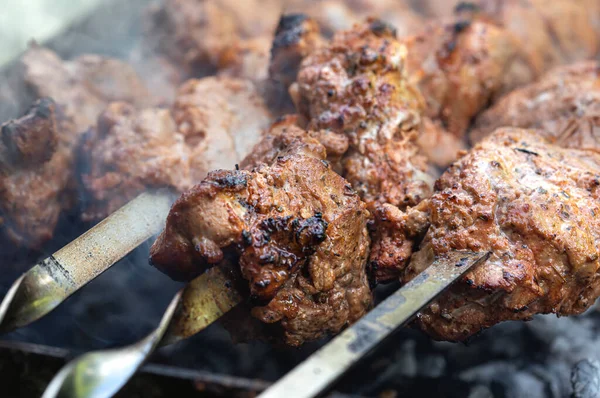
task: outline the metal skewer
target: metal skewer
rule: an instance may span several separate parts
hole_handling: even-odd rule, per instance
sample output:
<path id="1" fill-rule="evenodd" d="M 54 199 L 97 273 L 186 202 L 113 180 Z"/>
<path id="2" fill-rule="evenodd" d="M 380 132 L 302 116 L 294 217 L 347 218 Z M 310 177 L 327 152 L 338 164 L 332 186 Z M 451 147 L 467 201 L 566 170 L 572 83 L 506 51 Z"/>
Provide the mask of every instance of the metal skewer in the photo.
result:
<path id="1" fill-rule="evenodd" d="M 214 268 L 192 281 L 177 294 L 165 312 L 158 327 L 143 339 L 136 343 L 125 347 L 87 353 L 65 365 L 48 386 L 42 398 L 73 398 L 77 397 L 98 398 L 110 397 L 118 392 L 158 347 L 174 343 L 198 333 L 242 301 L 241 297 L 228 277 L 218 268 Z"/>
<path id="2" fill-rule="evenodd" d="M 149 238 L 160 231 L 163 226 L 171 204 L 171 197 L 167 192 L 143 193 L 73 241 L 36 265 L 14 282 L 0 305 L 0 332 L 8 332 L 27 325 L 49 313 L 71 295 L 103 272 Z"/>
<path id="3" fill-rule="evenodd" d="M 259 398 L 304 398 L 315 397 L 324 391 L 354 364 L 391 334 L 395 330 L 408 322 L 425 306 L 457 279 L 472 267 L 486 260 L 491 253 L 453 252 L 444 257 L 437 258 L 430 266 L 411 281 L 393 294 L 353 325 L 316 352 L 259 396 Z"/>
<path id="4" fill-rule="evenodd" d="M 213 268 L 191 282 L 175 296 L 165 313 L 158 327 L 146 337 L 137 343 L 122 348 L 92 352 L 75 359 L 65 366 L 50 383 L 42 398 L 105 398 L 114 395 L 133 375 L 157 347 L 176 342 L 196 334 L 241 302 L 242 298 L 232 286 L 231 280 L 218 268 Z M 399 326 L 405 323 L 422 308 L 471 267 L 485 259 L 488 253 L 456 252 L 438 260 L 413 280 L 378 306 L 357 323 L 335 339 L 298 368 L 276 385 L 275 389 L 265 393 L 267 397 L 312 397 L 331 383 L 352 364 Z"/>

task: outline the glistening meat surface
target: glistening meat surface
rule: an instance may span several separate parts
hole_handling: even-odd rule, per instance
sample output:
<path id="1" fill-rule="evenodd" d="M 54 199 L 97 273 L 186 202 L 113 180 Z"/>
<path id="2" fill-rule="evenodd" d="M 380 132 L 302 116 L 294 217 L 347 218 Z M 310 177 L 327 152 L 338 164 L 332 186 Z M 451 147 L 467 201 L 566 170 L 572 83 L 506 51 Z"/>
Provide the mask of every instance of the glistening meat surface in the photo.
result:
<path id="1" fill-rule="evenodd" d="M 553 144 L 543 135 L 531 130 L 504 128 L 496 131 L 448 169 L 436 184 L 436 191 L 427 203 L 431 224 L 419 251 L 414 254 L 404 276 L 405 281 L 410 280 L 429 265 L 435 256 L 454 250 L 492 251 L 491 258 L 463 278 L 418 316 L 418 324 L 436 339 L 463 340 L 483 329 L 505 320 L 525 320 L 538 313 L 555 313 L 559 315 L 579 314 L 589 307 L 600 294 L 600 156 L 597 151 L 564 148 Z"/>
<path id="2" fill-rule="evenodd" d="M 204 181 L 187 192 L 175 203 L 168 217 L 166 228 L 151 248 L 151 262 L 161 270 L 178 279 L 188 279 L 213 266 L 219 266 L 227 254 L 232 253 L 239 257 L 241 276 L 248 281 L 250 294 L 259 304 L 252 309 L 252 314 L 263 322 L 282 325 L 287 344 L 298 345 L 330 333 L 336 333 L 365 314 L 372 302 L 365 269 L 370 242 L 367 229 L 369 214 L 365 205 L 344 179 L 334 172 L 325 158 L 325 149 L 305 131 L 293 125 L 293 120 L 275 125 L 263 142 L 258 145 L 251 161 L 241 170 L 211 172 Z"/>

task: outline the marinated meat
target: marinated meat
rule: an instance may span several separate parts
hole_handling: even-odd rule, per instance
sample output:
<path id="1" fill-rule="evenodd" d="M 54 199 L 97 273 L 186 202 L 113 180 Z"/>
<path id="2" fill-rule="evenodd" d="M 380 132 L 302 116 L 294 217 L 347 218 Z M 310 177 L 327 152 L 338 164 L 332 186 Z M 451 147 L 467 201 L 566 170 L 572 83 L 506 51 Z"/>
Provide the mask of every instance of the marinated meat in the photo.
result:
<path id="1" fill-rule="evenodd" d="M 509 32 L 481 18 L 468 14 L 466 16 L 460 15 L 448 21 L 435 21 L 427 26 L 417 35 L 403 39 L 408 48 L 407 57 L 407 69 L 418 85 L 427 103 L 426 116 L 442 121 L 444 128 L 461 141 L 473 117 L 498 95 L 522 84 L 529 82 L 535 77 L 526 55 L 519 43 Z"/>
<path id="2" fill-rule="evenodd" d="M 347 182 L 335 172 L 325 158 L 325 148 L 303 130 L 293 125 L 293 119 L 287 119 L 274 126 L 243 170 L 220 170 L 211 172 L 204 181 L 187 192 L 176 202 L 170 212 L 165 229 L 151 248 L 151 263 L 176 279 L 189 279 L 210 267 L 220 265 L 227 253 L 237 253 L 242 277 L 249 282 L 251 298 L 260 304 L 252 308 L 252 314 L 265 323 L 282 325 L 287 343 L 296 346 L 329 333 L 336 333 L 365 314 L 372 301 L 365 270 L 369 247 L 367 224 L 369 216 L 366 206 Z"/>
<path id="3" fill-rule="evenodd" d="M 565 147 L 596 150 L 600 141 L 600 131 L 598 127 L 600 122 L 600 68 L 596 62 L 590 61 L 555 69 L 544 76 L 537 82 L 516 90 L 507 95 L 491 108 L 478 117 L 470 136 L 472 141 L 479 141 L 499 127 L 506 126 L 541 129 L 554 141 Z"/>
<path id="4" fill-rule="evenodd" d="M 9 121 L 1 126 L 0 155 L 0 230 L 3 236 L 16 244 L 36 249 L 51 238 L 60 214 L 63 209 L 70 207 L 72 202 L 67 194 L 71 178 L 72 156 L 68 146 L 65 142 L 68 138 L 63 135 L 65 131 L 72 131 L 73 126 L 69 119 L 65 117 L 55 103 L 49 99 L 42 99 L 35 102 L 28 112 L 20 119 Z"/>
<path id="5" fill-rule="evenodd" d="M 269 68 L 269 77 L 279 83 L 287 90 L 292 83 L 296 81 L 299 68 L 303 59 L 318 48 L 324 44 L 321 34 L 319 26 L 315 21 L 304 14 L 287 14 L 282 16 L 277 27 L 271 50 L 271 56 Z"/>
<path id="6" fill-rule="evenodd" d="M 96 118 L 111 101 L 125 101 L 140 106 L 148 105 L 152 103 L 151 97 L 134 70 L 128 65 L 115 59 L 103 57 L 96 55 L 84 55 L 70 61 L 61 60 L 55 53 L 47 49 L 34 45 L 20 58 L 24 69 L 24 79 L 38 97 L 50 97 L 64 108 L 64 112 L 67 117 L 73 120 L 75 128 L 72 134 L 81 133 L 95 124 Z M 76 143 L 76 135 L 72 135 L 72 143 Z"/>
<path id="7" fill-rule="evenodd" d="M 166 109 L 152 108 L 137 110 L 131 105 L 123 102 L 110 103 L 106 110 L 99 116 L 97 126 L 85 136 L 81 147 L 82 179 L 86 192 L 82 218 L 86 221 L 103 219 L 140 193 L 152 188 L 170 187 L 177 191 L 182 191 L 192 186 L 190 171 L 190 149 L 185 143 L 184 136 L 178 132 L 170 110 Z"/>
<path id="8" fill-rule="evenodd" d="M 434 195 L 426 203 L 431 223 L 420 249 L 413 257 L 403 279 L 407 282 L 431 264 L 435 256 L 455 250 L 492 251 L 489 260 L 472 270 L 418 316 L 417 323 L 434 338 L 446 340 L 463 340 L 483 329 L 505 320 L 525 320 L 538 313 L 555 313 L 559 315 L 579 314 L 589 307 L 600 294 L 599 272 L 600 261 L 600 158 L 598 151 L 563 148 L 550 142 L 541 132 L 511 128 L 505 128 L 496 131 L 448 169 L 438 181 Z"/>
<path id="9" fill-rule="evenodd" d="M 149 37 L 158 43 L 158 48 L 176 64 L 185 69 L 187 76 L 198 77 L 220 70 L 238 71 L 240 77 L 257 78 L 266 77 L 269 57 L 270 43 L 281 12 L 281 0 L 250 0 L 241 2 L 234 0 L 166 0 L 162 6 L 153 10 L 149 32 Z M 256 64 L 256 60 L 263 60 L 262 65 Z M 254 65 L 248 68 L 245 64 Z"/>
<path id="10" fill-rule="evenodd" d="M 590 59 L 600 51 L 600 3 L 595 0 L 558 0 L 554 1 L 538 0 L 482 0 L 469 2 L 458 0 L 426 0 L 418 2 L 420 10 L 425 15 L 437 17 L 447 17 L 457 12 L 480 13 L 493 20 L 513 35 L 524 48 L 537 75 L 557 65 Z"/>
<path id="11" fill-rule="evenodd" d="M 75 152 L 80 137 L 95 121 L 98 115 L 109 102 L 119 100 L 128 101 L 140 106 L 153 101 L 131 67 L 119 61 L 94 55 L 85 55 L 70 61 L 63 61 L 52 51 L 33 45 L 20 59 L 24 81 L 37 97 L 52 97 L 56 104 L 48 99 L 37 102 L 28 115 L 3 127 L 1 155 L 3 162 L 0 193 L 3 229 L 7 237 L 15 243 L 36 249 L 51 238 L 61 212 L 71 209 L 75 203 L 75 181 L 76 165 Z"/>
<path id="12" fill-rule="evenodd" d="M 388 203 L 403 207 L 417 204 L 421 199 L 428 196 L 431 180 L 427 173 L 426 159 L 420 155 L 415 142 L 422 109 L 422 98 L 418 90 L 408 82 L 404 68 L 406 48 L 394 38 L 394 29 L 376 19 L 367 24 L 356 26 L 351 30 L 338 33 L 328 45 L 315 51 L 302 62 L 296 83 L 290 89 L 298 110 L 309 122 L 309 129 L 318 132 L 330 157 L 341 157 L 342 175 L 347 178 L 367 203 Z"/>
<path id="13" fill-rule="evenodd" d="M 406 228 L 390 221 L 390 212 L 400 219 L 405 216 L 401 213 L 430 195 L 434 177 L 429 171 L 427 160 L 420 152 L 417 142 L 423 108 L 423 101 L 418 89 L 409 82 L 405 69 L 406 47 L 398 41 L 392 28 L 378 20 L 371 20 L 369 24 L 358 25 L 351 30 L 338 33 L 328 45 L 316 50 L 302 62 L 297 81 L 290 90 L 300 113 L 309 121 L 308 125 L 327 149 L 328 157 L 367 203 L 375 219 L 374 231 L 379 231 L 385 225 L 386 232 L 375 232 L 370 263 L 377 280 L 389 279 L 395 272 L 388 267 L 403 267 L 411 254 L 414 243 Z M 384 253 L 383 247 L 396 252 Z"/>
<path id="14" fill-rule="evenodd" d="M 149 108 L 138 110 L 126 103 L 114 103 L 99 117 L 97 125 L 85 138 L 82 146 L 84 169 L 81 179 L 89 197 L 82 216 L 86 220 L 98 220 L 105 217 L 145 190 L 155 188 L 169 188 L 180 194 L 202 180 L 211 169 L 230 168 L 241 161 L 248 152 L 260 139 L 263 131 L 268 128 L 271 116 L 255 84 L 245 80 L 219 77 L 210 77 L 199 80 L 190 80 L 179 89 L 172 109 Z"/>
<path id="15" fill-rule="evenodd" d="M 356 24 L 361 23 L 369 17 L 375 17 L 395 27 L 399 35 L 404 36 L 420 28 L 423 22 L 423 17 L 413 10 L 409 1 L 405 0 L 354 0 L 350 1 L 340 0 L 284 0 L 284 12 L 289 13 L 303 13 L 315 19 L 325 34 L 329 37 L 342 30 L 349 30 Z"/>
<path id="16" fill-rule="evenodd" d="M 17 120 L 12 120 L 3 124 L 0 130 L 0 169 L 7 171 L 16 168 L 36 167 L 48 161 L 55 152 L 58 140 L 56 118 L 54 117 L 55 105 L 51 99 L 44 98 L 35 102 L 25 115 Z"/>

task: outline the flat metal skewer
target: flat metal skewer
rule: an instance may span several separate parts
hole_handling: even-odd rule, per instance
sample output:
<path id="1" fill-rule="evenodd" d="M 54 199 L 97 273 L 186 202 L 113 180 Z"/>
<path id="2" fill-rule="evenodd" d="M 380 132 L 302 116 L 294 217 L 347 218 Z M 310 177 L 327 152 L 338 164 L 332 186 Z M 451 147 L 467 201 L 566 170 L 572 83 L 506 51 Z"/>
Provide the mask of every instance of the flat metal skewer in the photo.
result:
<path id="1" fill-rule="evenodd" d="M 154 351 L 158 347 L 174 343 L 198 333 L 242 301 L 241 297 L 228 277 L 216 266 L 195 279 L 178 292 L 168 307 L 157 328 L 142 340 L 126 347 L 91 352 L 76 358 L 63 367 L 51 382 L 41 398 L 74 398 L 78 397 L 95 398 L 111 397 L 122 388 Z"/>
<path id="2" fill-rule="evenodd" d="M 79 237 L 49 257 L 38 263 L 14 282 L 0 305 L 0 332 L 8 332 L 27 325 L 49 313 L 71 295 L 103 272 L 149 238 L 158 233 L 163 226 L 171 205 L 171 196 L 167 192 L 143 193 L 115 212 Z"/>
<path id="3" fill-rule="evenodd" d="M 65 366 L 50 383 L 42 398 L 107 398 L 118 392 L 158 347 L 177 342 L 198 333 L 242 301 L 231 280 L 220 268 L 215 267 L 192 281 L 177 294 L 166 311 L 158 327 L 146 337 L 138 342 L 122 348 L 90 352 L 75 359 Z M 406 322 L 467 270 L 487 257 L 488 253 L 456 252 L 434 262 L 430 267 L 318 352 L 276 385 L 275 389 L 265 393 L 267 397 L 311 397 L 328 386 L 357 360 L 400 325 Z"/>
<path id="4" fill-rule="evenodd" d="M 429 267 L 400 289 L 390 296 L 357 322 L 309 357 L 259 396 L 261 398 L 308 398 L 317 396 L 323 392 L 354 364 L 379 344 L 395 330 L 408 322 L 424 307 L 456 280 L 472 267 L 486 260 L 491 253 L 453 252 L 444 257 L 437 258 Z"/>

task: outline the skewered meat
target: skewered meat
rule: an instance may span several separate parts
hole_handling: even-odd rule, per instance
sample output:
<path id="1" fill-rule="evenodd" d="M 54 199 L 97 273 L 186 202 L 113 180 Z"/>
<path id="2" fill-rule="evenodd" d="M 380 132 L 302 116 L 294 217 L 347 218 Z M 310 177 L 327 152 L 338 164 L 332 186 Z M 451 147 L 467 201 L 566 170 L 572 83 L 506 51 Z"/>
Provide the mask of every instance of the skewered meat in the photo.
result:
<path id="1" fill-rule="evenodd" d="M 395 27 L 399 35 L 406 35 L 419 28 L 424 19 L 411 7 L 410 1 L 404 0 L 355 0 L 351 1 L 339 0 L 283 0 L 285 13 L 304 13 L 314 19 L 322 29 L 326 36 L 331 37 L 337 32 L 351 29 L 355 24 L 362 23 L 367 17 L 375 17 Z"/>
<path id="2" fill-rule="evenodd" d="M 455 250 L 492 251 L 490 259 L 468 273 L 418 317 L 418 324 L 436 339 L 462 340 L 483 329 L 505 320 L 525 320 L 538 313 L 555 313 L 559 315 L 579 314 L 589 307 L 600 294 L 598 279 L 600 263 L 600 158 L 598 151 L 581 150 L 554 145 L 539 131 L 505 128 L 496 131 L 446 171 L 436 184 L 436 191 L 427 202 L 431 223 L 419 252 L 414 254 L 404 276 L 406 282 L 430 265 L 435 256 Z"/>
<path id="3" fill-rule="evenodd" d="M 54 113 L 55 104 L 50 98 L 42 98 L 34 103 L 25 115 L 17 120 L 12 120 L 3 124 L 0 130 L 0 169 L 7 171 L 16 168 L 23 168 L 39 166 L 49 160 L 55 152 L 58 139 L 56 120 Z"/>
<path id="4" fill-rule="evenodd" d="M 202 180 L 210 170 L 231 167 L 242 160 L 248 152 L 260 139 L 263 131 L 268 127 L 271 117 L 255 84 L 245 80 L 228 78 L 209 77 L 199 80 L 190 80 L 179 89 L 172 109 L 149 108 L 138 110 L 126 103 L 114 103 L 99 117 L 97 125 L 85 138 L 82 148 L 84 153 L 82 159 L 85 164 L 82 181 L 91 199 L 82 216 L 87 220 L 102 219 L 138 194 L 149 188 L 169 187 L 180 194 Z"/>
<path id="5" fill-rule="evenodd" d="M 277 27 L 271 50 L 271 57 L 269 67 L 269 77 L 278 82 L 287 90 L 292 83 L 296 81 L 299 68 L 302 60 L 319 47 L 324 44 L 319 25 L 312 19 L 303 14 L 287 14 L 282 16 Z"/>
<path id="6" fill-rule="evenodd" d="M 600 49 L 600 4 L 595 0 L 558 0 L 554 1 L 536 0 L 483 0 L 468 2 L 457 0 L 425 0 L 419 2 L 425 15 L 437 17 L 446 17 L 451 15 L 453 11 L 484 14 L 509 31 L 522 45 L 536 73 L 539 74 L 557 65 L 580 61 L 594 57 Z"/>
<path id="7" fill-rule="evenodd" d="M 259 1 L 255 0 L 241 2 L 234 0 L 166 0 L 163 6 L 154 10 L 149 34 L 152 39 L 158 42 L 159 49 L 165 53 L 173 62 L 185 69 L 188 76 L 200 76 L 219 70 L 237 71 L 239 77 L 257 78 L 266 77 L 270 45 L 275 27 L 281 12 L 280 0 Z"/>
<path id="8" fill-rule="evenodd" d="M 473 15 L 460 15 L 449 21 L 435 21 L 430 24 L 417 35 L 404 39 L 408 49 L 407 56 L 407 70 L 418 82 L 419 87 L 427 103 L 426 114 L 431 118 L 441 120 L 448 131 L 461 140 L 472 118 L 480 111 L 496 96 L 514 87 L 532 81 L 534 74 L 530 67 L 525 53 L 520 45 L 509 32 Z"/>
<path id="9" fill-rule="evenodd" d="M 416 142 L 423 102 L 418 89 L 409 83 L 405 69 L 406 47 L 395 39 L 393 29 L 379 20 L 371 20 L 368 24 L 358 25 L 351 30 L 336 34 L 331 43 L 315 51 L 304 60 L 300 68 L 297 81 L 290 90 L 300 113 L 309 121 L 309 126 L 327 149 L 328 157 L 367 203 L 375 219 L 373 242 L 370 263 L 377 280 L 392 279 L 398 263 L 404 264 L 408 261 L 414 245 L 411 224 L 420 220 L 404 221 L 403 211 L 429 196 L 434 177 L 429 171 L 426 159 L 420 152 Z"/>
<path id="10" fill-rule="evenodd" d="M 70 180 L 71 154 L 66 145 L 62 131 L 71 131 L 73 127 L 69 119 L 65 118 L 52 100 L 42 99 L 35 102 L 28 112 L 20 119 L 9 121 L 1 126 L 0 155 L 0 229 L 3 235 L 16 244 L 38 249 L 45 241 L 51 238 L 59 216 L 62 210 L 69 207 L 72 202 L 66 193 Z"/>
<path id="11" fill-rule="evenodd" d="M 21 60 L 24 70 L 24 79 L 38 97 L 50 97 L 64 108 L 65 115 L 73 120 L 75 128 L 72 134 L 81 133 L 95 124 L 96 118 L 103 111 L 107 104 L 113 101 L 125 101 L 139 106 L 150 105 L 152 100 L 142 81 L 138 77 L 135 71 L 128 65 L 115 59 L 103 57 L 96 55 L 84 55 L 70 61 L 61 60 L 55 53 L 47 49 L 34 45 L 23 55 Z M 73 135 L 73 144 L 77 140 Z"/>
<path id="12" fill-rule="evenodd" d="M 3 125 L 1 155 L 3 164 L 0 179 L 0 205 L 4 235 L 17 244 L 37 249 L 51 237 L 61 212 L 70 209 L 74 204 L 75 149 L 80 136 L 91 125 L 102 110 L 112 100 L 126 100 L 142 106 L 152 100 L 133 70 L 122 62 L 93 55 L 82 56 L 72 61 L 64 61 L 51 51 L 34 45 L 21 58 L 24 81 L 37 97 L 52 97 L 56 104 L 48 99 L 37 102 L 25 117 Z"/>
<path id="13" fill-rule="evenodd" d="M 404 69 L 405 47 L 395 40 L 393 28 L 377 20 L 337 34 L 329 45 L 315 51 L 302 62 L 296 84 L 290 89 L 299 112 L 309 120 L 309 129 L 317 131 L 331 158 L 341 158 L 342 175 L 346 177 L 367 203 L 388 203 L 404 207 L 415 204 L 428 195 L 431 179 L 427 174 L 426 159 L 419 154 L 414 141 L 419 124 L 422 99 L 417 89 L 408 82 Z"/>
<path id="14" fill-rule="evenodd" d="M 369 246 L 367 223 L 369 215 L 365 205 L 344 179 L 334 172 L 325 158 L 325 148 L 294 124 L 294 120 L 287 119 L 274 126 L 267 137 L 257 147 L 244 169 L 231 171 L 221 170 L 211 172 L 205 180 L 183 195 L 171 209 L 165 229 L 151 248 L 151 263 L 176 279 L 188 279 L 221 262 L 226 253 L 237 253 L 242 276 L 250 282 L 250 295 L 261 304 L 253 308 L 252 314 L 267 324 L 280 323 L 285 331 L 285 339 L 288 344 L 295 345 L 333 333 L 364 315 L 371 305 L 371 295 L 366 276 L 365 267 Z"/>
<path id="15" fill-rule="evenodd" d="M 566 147 L 597 150 L 600 139 L 600 130 L 598 126 L 600 122 L 600 69 L 597 63 L 591 61 L 558 68 L 548 73 L 537 82 L 512 92 L 504 97 L 494 106 L 485 112 L 478 118 L 470 135 L 471 141 L 479 141 L 499 127 L 508 126 L 542 129 L 555 141 Z"/>

